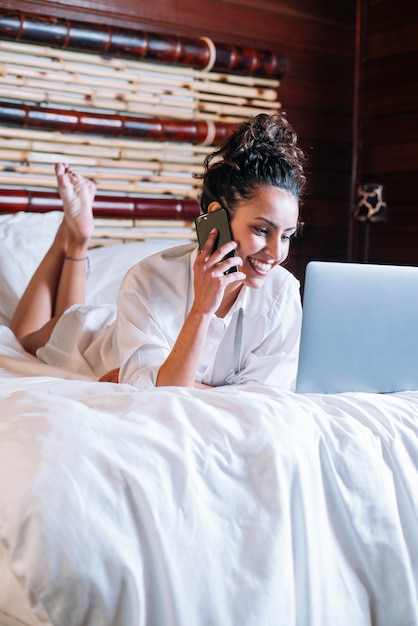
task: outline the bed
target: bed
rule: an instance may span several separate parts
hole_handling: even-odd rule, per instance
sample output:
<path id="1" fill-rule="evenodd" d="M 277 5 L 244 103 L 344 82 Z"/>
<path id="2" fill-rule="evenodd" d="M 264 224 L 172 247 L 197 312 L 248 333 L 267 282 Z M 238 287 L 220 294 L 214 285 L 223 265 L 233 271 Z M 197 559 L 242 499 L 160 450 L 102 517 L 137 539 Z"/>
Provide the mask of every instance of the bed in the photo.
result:
<path id="1" fill-rule="evenodd" d="M 51 163 L 66 160 L 95 180 L 99 192 L 97 237 L 90 254 L 87 304 L 113 308 L 121 280 L 128 268 L 148 254 L 193 239 L 192 217 L 196 212 L 197 165 L 238 119 L 255 110 L 278 108 L 277 76 L 283 77 L 286 63 L 282 56 L 214 42 L 205 37 L 193 40 L 129 32 L 1 10 L 0 15 L 0 50 L 10 70 L 4 79 L 0 110 L 0 252 L 0 626 L 410 626 L 418 624 L 418 436 L 418 391 L 393 394 L 300 395 L 266 386 L 204 390 L 169 388 L 140 392 L 128 385 L 98 382 L 94 371 L 75 372 L 47 365 L 24 352 L 8 327 L 14 307 L 61 220 Z M 138 51 L 155 65 L 144 95 L 136 77 L 148 74 L 149 68 L 137 64 Z M 161 88 L 160 59 L 166 60 L 167 87 Z M 214 92 L 231 88 L 223 102 L 214 102 Z M 237 76 L 218 76 L 227 69 L 242 75 L 237 88 Z M 116 207 L 117 221 L 112 223 L 108 216 Z M 31 60 L 24 71 L 22 57 Z"/>
<path id="2" fill-rule="evenodd" d="M 418 392 L 379 395 L 356 393 L 333 395 L 301 395 L 264 386 L 244 388 L 229 386 L 212 390 L 169 388 L 140 392 L 127 385 L 97 382 L 94 376 L 83 376 L 46 366 L 24 352 L 7 326 L 15 301 L 55 231 L 62 215 L 55 211 L 40 216 L 24 212 L 0 216 L 1 323 L 0 338 L 0 624 L 10 626 L 160 626 L 221 625 L 386 626 L 418 624 L 418 521 Z M 169 236 L 91 249 L 87 301 L 96 304 L 114 304 L 119 282 L 129 266 L 143 256 L 179 241 Z M 10 263 L 19 270 L 10 274 Z"/>

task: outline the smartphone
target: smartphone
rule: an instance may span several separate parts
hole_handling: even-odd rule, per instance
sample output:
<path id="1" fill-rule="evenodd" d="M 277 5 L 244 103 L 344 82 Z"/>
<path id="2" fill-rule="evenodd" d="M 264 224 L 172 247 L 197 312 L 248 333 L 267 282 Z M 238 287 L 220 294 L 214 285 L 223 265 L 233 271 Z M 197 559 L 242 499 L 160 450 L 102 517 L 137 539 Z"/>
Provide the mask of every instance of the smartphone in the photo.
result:
<path id="1" fill-rule="evenodd" d="M 218 210 L 199 215 L 195 220 L 195 226 L 200 250 L 202 250 L 211 231 L 214 227 L 218 230 L 218 235 L 215 241 L 213 250 L 215 250 L 224 244 L 232 240 L 232 235 L 230 227 L 228 212 L 224 209 L 218 209 Z M 238 271 L 237 266 L 234 266 L 224 273 L 229 273 Z M 234 249 L 223 258 L 226 258 L 236 256 Z"/>

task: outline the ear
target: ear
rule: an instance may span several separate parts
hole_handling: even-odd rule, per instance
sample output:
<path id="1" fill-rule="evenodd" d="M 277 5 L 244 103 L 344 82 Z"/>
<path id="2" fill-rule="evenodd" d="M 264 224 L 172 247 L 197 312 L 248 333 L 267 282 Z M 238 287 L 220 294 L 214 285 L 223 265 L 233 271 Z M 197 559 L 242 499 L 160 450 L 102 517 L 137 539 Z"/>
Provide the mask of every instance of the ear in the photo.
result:
<path id="1" fill-rule="evenodd" d="M 214 201 L 210 203 L 207 210 L 208 213 L 211 212 L 218 210 L 222 208 L 222 206 L 218 201 Z"/>

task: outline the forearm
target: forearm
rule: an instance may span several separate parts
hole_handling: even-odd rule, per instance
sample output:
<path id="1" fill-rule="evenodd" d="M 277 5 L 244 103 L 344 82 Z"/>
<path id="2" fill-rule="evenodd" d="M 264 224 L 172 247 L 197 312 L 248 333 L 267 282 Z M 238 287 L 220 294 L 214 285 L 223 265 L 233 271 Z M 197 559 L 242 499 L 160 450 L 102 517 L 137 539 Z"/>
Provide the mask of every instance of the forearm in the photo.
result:
<path id="1" fill-rule="evenodd" d="M 195 386 L 196 373 L 211 317 L 211 315 L 207 314 L 203 315 L 192 310 L 186 319 L 182 329 L 174 346 L 170 354 L 160 368 L 155 386 L 182 386 L 191 387 Z"/>

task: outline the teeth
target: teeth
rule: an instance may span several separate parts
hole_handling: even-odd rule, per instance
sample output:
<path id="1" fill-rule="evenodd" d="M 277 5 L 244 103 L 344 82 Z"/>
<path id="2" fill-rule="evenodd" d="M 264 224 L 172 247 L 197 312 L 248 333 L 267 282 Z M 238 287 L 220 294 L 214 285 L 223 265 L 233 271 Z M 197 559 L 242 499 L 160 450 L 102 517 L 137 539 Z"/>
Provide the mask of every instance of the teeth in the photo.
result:
<path id="1" fill-rule="evenodd" d="M 258 260 L 251 258 L 250 257 L 250 262 L 253 266 L 261 271 L 266 272 L 270 271 L 272 267 L 272 265 L 268 263 L 264 263 Z"/>

